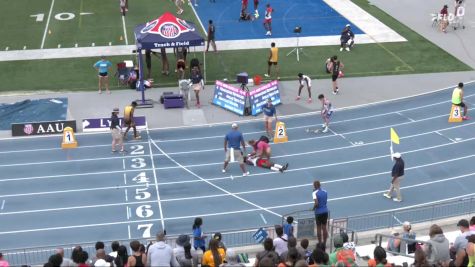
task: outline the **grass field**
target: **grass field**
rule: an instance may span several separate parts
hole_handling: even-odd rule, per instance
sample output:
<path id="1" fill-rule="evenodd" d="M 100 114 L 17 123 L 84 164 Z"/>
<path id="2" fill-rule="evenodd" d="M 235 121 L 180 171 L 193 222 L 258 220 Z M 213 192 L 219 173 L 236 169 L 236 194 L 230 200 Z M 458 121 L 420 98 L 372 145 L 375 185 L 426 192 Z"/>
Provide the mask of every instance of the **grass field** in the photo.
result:
<path id="1" fill-rule="evenodd" d="M 7 46 L 11 49 L 40 48 L 44 32 L 46 36 L 44 43 L 44 48 L 67 47 L 73 47 L 76 43 L 80 46 L 90 46 L 92 41 L 97 45 L 125 45 L 124 32 L 117 1 L 72 0 L 55 0 L 54 6 L 49 26 L 45 27 L 51 0 L 1 0 L 0 4 L 8 8 L 0 19 L 0 33 L 4 37 L 0 41 L 0 49 Z M 324 59 L 335 54 L 339 55 L 345 65 L 345 73 L 346 77 L 460 71 L 467 71 L 472 69 L 377 8 L 368 4 L 367 0 L 352 0 L 358 5 L 406 38 L 409 42 L 359 45 L 350 53 L 339 53 L 337 46 L 309 47 L 304 48 L 305 54 L 298 63 L 293 55 L 286 57 L 291 48 L 281 49 L 279 62 L 282 79 L 295 79 L 297 72 L 305 72 L 313 78 L 327 78 L 323 68 Z M 98 58 L 78 58 L 70 59 L 0 62 L 0 78 L 5 82 L 0 84 L 0 91 L 75 90 L 96 90 L 97 77 L 92 65 Z M 228 51 L 207 54 L 206 61 L 208 83 L 212 83 L 216 79 L 233 79 L 236 73 L 246 71 L 252 75 L 265 73 L 268 49 L 252 49 L 250 50 Z M 131 2 L 130 10 L 137 10 L 141 12 L 129 12 L 126 17 L 126 29 L 129 43 L 133 43 L 133 30 L 134 26 L 156 17 L 167 10 L 174 12 L 174 7 L 170 1 L 141 0 Z M 153 66 L 153 78 L 159 86 L 176 85 L 173 73 L 168 77 L 160 75 L 160 62 L 154 57 Z M 197 22 L 188 6 L 182 18 Z M 29 15 L 45 13 L 44 22 L 35 22 L 36 18 Z M 110 57 L 113 64 L 133 56 Z M 18 17 L 25 18 L 32 27 L 18 24 Z M 202 53 L 190 53 L 202 62 Z M 172 66 L 175 58 L 171 54 L 169 58 Z M 117 88 L 117 82 L 111 81 L 112 88 Z M 53 17 L 61 13 L 59 21 Z M 61 19 L 70 18 L 73 13 L 75 18 L 65 20 Z M 79 13 L 95 13 L 85 15 Z"/>

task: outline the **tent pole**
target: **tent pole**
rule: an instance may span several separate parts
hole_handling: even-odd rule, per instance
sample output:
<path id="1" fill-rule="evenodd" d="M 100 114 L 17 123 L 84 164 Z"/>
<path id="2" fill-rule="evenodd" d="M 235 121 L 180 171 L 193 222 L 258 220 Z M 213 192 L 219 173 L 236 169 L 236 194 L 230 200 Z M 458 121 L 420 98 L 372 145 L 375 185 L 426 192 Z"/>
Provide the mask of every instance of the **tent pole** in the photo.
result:
<path id="1" fill-rule="evenodd" d="M 204 48 L 205 48 L 203 45 L 203 57 L 204 73 L 204 79 L 205 85 L 207 80 L 206 75 L 206 53 Z"/>
<path id="2" fill-rule="evenodd" d="M 142 97 L 141 104 L 145 104 L 145 94 L 144 92 L 145 90 L 143 76 L 143 62 L 142 53 L 142 49 L 138 49 L 139 59 L 139 88 L 138 88 L 141 92 Z"/>

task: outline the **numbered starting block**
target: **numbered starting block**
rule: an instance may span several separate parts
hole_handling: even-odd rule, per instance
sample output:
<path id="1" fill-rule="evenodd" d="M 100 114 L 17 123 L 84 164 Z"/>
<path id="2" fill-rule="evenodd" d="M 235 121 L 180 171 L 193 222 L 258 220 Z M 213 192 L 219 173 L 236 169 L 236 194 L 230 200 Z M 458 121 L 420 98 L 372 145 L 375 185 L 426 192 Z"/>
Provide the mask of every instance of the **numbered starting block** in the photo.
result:
<path id="1" fill-rule="evenodd" d="M 281 143 L 288 142 L 288 136 L 287 136 L 285 123 L 281 122 L 282 121 L 277 121 L 276 124 L 274 139 L 274 143 Z"/>
<path id="2" fill-rule="evenodd" d="M 457 105 L 452 105 L 449 117 L 448 122 L 452 123 L 455 122 L 462 122 L 463 120 L 461 107 Z"/>
<path id="3" fill-rule="evenodd" d="M 63 131 L 63 137 L 61 146 L 63 149 L 70 148 L 77 148 L 78 144 L 75 137 L 73 129 L 70 127 L 66 127 Z"/>

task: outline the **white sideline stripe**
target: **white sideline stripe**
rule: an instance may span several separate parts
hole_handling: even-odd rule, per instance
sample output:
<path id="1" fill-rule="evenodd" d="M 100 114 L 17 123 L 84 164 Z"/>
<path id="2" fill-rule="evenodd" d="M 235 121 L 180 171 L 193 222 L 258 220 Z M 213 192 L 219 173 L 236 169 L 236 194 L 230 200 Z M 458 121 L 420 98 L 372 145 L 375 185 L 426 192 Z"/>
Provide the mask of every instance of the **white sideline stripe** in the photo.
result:
<path id="1" fill-rule="evenodd" d="M 0 210 L 3 210 L 5 205 L 6 200 L 2 200 L 2 204 L 1 205 Z"/>
<path id="2" fill-rule="evenodd" d="M 154 179 L 154 183 L 157 196 L 157 202 L 159 209 L 160 219 L 163 231 L 164 229 L 165 231 L 165 224 L 163 218 L 164 218 L 162 209 L 161 200 L 159 193 L 158 184 L 157 173 L 156 175 L 155 165 L 153 157 L 150 134 L 147 128 L 147 134 L 149 138 L 148 144 L 149 148 L 149 152 L 152 165 Z"/>
<path id="3" fill-rule="evenodd" d="M 184 170 L 194 176 L 200 180 L 217 189 L 241 201 L 257 208 L 263 211 L 265 211 L 280 218 L 283 216 L 266 208 L 265 208 L 245 199 L 236 195 L 229 191 L 205 179 L 198 175 L 179 163 L 163 151 L 152 139 L 151 142 L 157 149 L 176 165 L 181 167 Z"/>
<path id="4" fill-rule="evenodd" d="M 0 195 L 0 198 L 18 197 L 23 196 L 28 196 L 43 195 L 52 194 L 73 193 L 79 192 L 96 191 L 100 191 L 114 189 L 125 189 L 125 197 L 127 202 L 127 188 L 131 188 L 140 187 L 142 186 L 137 184 L 138 185 L 121 185 L 102 187 L 96 187 L 88 188 L 76 189 L 62 190 L 52 191 L 34 192 L 24 193 L 12 194 Z"/>
<path id="5" fill-rule="evenodd" d="M 398 101 L 405 100 L 421 96 L 425 96 L 446 90 L 453 89 L 455 85 L 437 89 L 429 92 L 425 92 L 417 94 L 395 98 L 378 101 L 369 103 L 337 108 L 334 110 L 336 111 L 350 110 L 355 109 L 369 107 L 376 105 Z M 209 127 L 223 125 L 232 125 L 230 124 L 236 121 L 228 121 L 224 122 L 210 123 L 203 124 L 183 126 L 174 126 L 164 127 L 150 128 L 151 131 L 156 130 L 164 130 L 181 129 L 201 127 Z M 279 118 L 295 118 L 308 116 L 318 114 L 321 112 L 319 111 L 312 111 L 308 112 L 288 115 L 283 115 Z M 240 121 L 240 123 L 250 123 L 263 120 L 261 118 L 257 119 L 249 119 L 245 121 Z M 470 84 L 475 82 L 475 80 L 471 80 L 464 83 L 466 84 Z M 440 103 L 446 103 L 450 101 L 445 101 Z"/>
<path id="6" fill-rule="evenodd" d="M 407 41 L 406 39 L 358 6 L 349 0 L 324 0 L 330 7 L 351 21 L 355 25 L 377 42 L 388 42 L 389 40 L 392 42 L 400 42 Z M 355 37 L 358 43 L 361 41 Z"/>
<path id="7" fill-rule="evenodd" d="M 124 33 L 125 45 L 128 45 L 128 41 L 127 32 L 125 24 L 125 16 L 121 16 L 122 18 L 123 31 Z"/>
<path id="8" fill-rule="evenodd" d="M 55 0 L 52 0 L 48 16 L 47 21 L 45 27 L 44 33 L 43 35 L 41 44 L 40 49 L 43 49 L 49 26 L 51 15 L 52 13 Z"/>
<path id="9" fill-rule="evenodd" d="M 350 145 L 352 146 L 341 147 L 324 150 L 325 151 L 331 151 L 352 148 L 358 148 L 363 146 L 370 145 L 376 143 L 388 142 L 391 139 L 370 143 L 364 144 L 356 146 Z M 283 155 L 277 156 L 272 157 L 274 158 L 282 158 L 291 156 L 311 154 L 319 153 L 323 152 L 322 150 L 313 151 L 298 153 Z M 222 164 L 222 162 L 213 162 L 209 163 L 195 164 L 187 165 L 183 165 L 188 168 L 201 167 Z M 410 153 L 422 150 L 427 150 L 441 146 L 445 146 L 447 145 L 454 144 L 452 141 L 451 143 L 427 147 L 415 150 L 403 152 L 404 153 Z M 162 170 L 175 169 L 180 168 L 177 166 L 171 166 L 167 167 L 156 168 L 158 170 Z M 383 157 L 387 157 L 389 155 L 384 155 L 386 156 L 381 156 L 363 159 L 357 160 L 359 161 L 369 159 L 374 159 Z M 431 134 L 435 134 L 435 130 L 430 132 L 414 135 L 414 136 Z M 458 143 L 469 141 L 475 139 L 475 138 L 469 138 L 456 142 Z M 475 122 L 471 122 L 472 123 L 463 125 L 466 126 L 475 124 Z M 332 137 L 336 137 L 333 134 Z M 342 164 L 337 162 L 336 164 Z M 404 138 L 407 139 L 407 137 Z M 333 165 L 328 165 L 331 166 Z"/>
<path id="10" fill-rule="evenodd" d="M 337 121 L 332 121 L 331 125 L 349 122 L 354 121 L 362 120 L 391 115 L 397 114 L 401 112 L 411 111 L 425 108 L 442 104 L 450 103 L 450 101 L 443 101 L 434 103 L 401 110 L 384 113 L 381 113 L 373 115 L 360 117 L 356 118 Z M 223 135 L 217 135 L 211 136 L 188 138 L 162 140 L 158 140 L 159 143 L 174 142 L 197 140 L 217 138 L 223 138 Z M 288 127 L 287 130 L 299 129 L 304 128 L 310 127 L 318 125 L 321 125 L 321 123 L 317 124 L 305 125 L 304 126 Z M 253 132 L 246 132 L 243 134 L 257 134 L 265 132 L 263 131 L 257 131 Z M 465 96 L 465 98 L 469 98 L 475 96 L 475 94 L 470 94 Z M 433 118 L 449 115 L 449 112 L 443 115 L 432 117 L 428 117 Z M 412 122 L 422 121 L 428 119 L 427 118 L 419 120 L 413 120 Z M 258 121 L 262 121 L 262 119 L 253 119 Z M 398 125 L 397 123 L 393 125 Z M 353 132 L 348 132 L 349 134 Z M 407 118 L 405 119 L 412 120 Z M 359 131 L 354 131 L 357 132 Z"/>

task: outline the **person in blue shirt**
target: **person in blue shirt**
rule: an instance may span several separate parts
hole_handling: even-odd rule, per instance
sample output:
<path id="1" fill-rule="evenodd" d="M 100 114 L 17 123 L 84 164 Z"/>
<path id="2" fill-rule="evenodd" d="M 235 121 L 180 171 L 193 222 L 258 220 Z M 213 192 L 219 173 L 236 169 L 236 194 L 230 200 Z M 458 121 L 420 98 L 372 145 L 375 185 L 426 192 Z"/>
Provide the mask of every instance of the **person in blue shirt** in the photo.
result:
<path id="1" fill-rule="evenodd" d="M 291 216 L 289 216 L 286 218 L 286 222 L 283 226 L 284 234 L 285 234 L 289 237 L 294 237 L 293 231 L 294 233 L 294 228 L 292 224 L 293 224 L 294 218 Z"/>
<path id="2" fill-rule="evenodd" d="M 101 56 L 101 60 L 98 61 L 92 66 L 98 70 L 99 84 L 99 94 L 103 93 L 102 92 L 102 87 L 104 87 L 105 85 L 106 91 L 106 92 L 110 94 L 109 85 L 108 73 L 109 69 L 112 65 L 111 61 L 106 60 L 105 56 Z"/>
<path id="3" fill-rule="evenodd" d="M 328 216 L 327 199 L 327 192 L 321 188 L 320 181 L 316 180 L 314 183 L 314 190 L 312 195 L 314 202 L 313 210 L 315 211 L 315 216 L 317 228 L 317 238 L 319 243 L 326 244 L 328 236 L 327 225 Z"/>
<path id="4" fill-rule="evenodd" d="M 273 137 L 273 125 L 272 127 L 273 118 L 275 117 L 276 122 L 277 120 L 277 118 L 275 106 L 272 103 L 272 99 L 268 98 L 267 102 L 262 108 L 264 115 L 264 119 L 265 129 L 269 139 L 272 139 Z"/>
<path id="5" fill-rule="evenodd" d="M 193 232 L 193 236 L 194 242 L 193 240 L 195 250 L 201 249 L 203 252 L 204 253 L 206 251 L 205 246 L 205 242 L 206 236 L 202 234 L 201 226 L 203 223 L 202 218 L 198 217 L 196 219 L 195 217 L 194 223 L 192 227 Z"/>
<path id="6" fill-rule="evenodd" d="M 225 135 L 224 142 L 225 159 L 224 164 L 222 171 L 224 173 L 226 173 L 226 169 L 230 161 L 235 161 L 239 162 L 239 164 L 243 173 L 243 177 L 249 175 L 249 173 L 246 169 L 244 162 L 244 158 L 243 153 L 246 153 L 245 142 L 242 133 L 238 130 L 238 126 L 235 122 L 232 125 L 232 130 Z M 243 151 L 239 148 L 242 146 L 243 147 Z"/>

